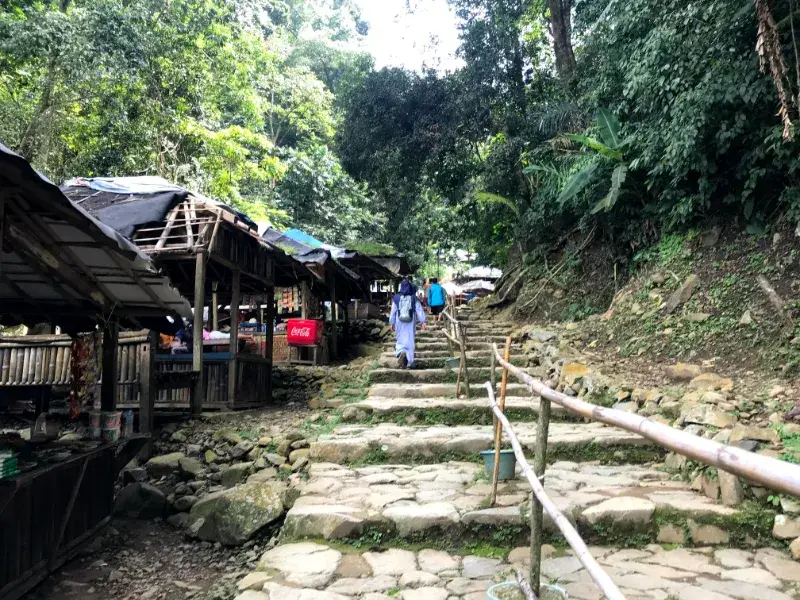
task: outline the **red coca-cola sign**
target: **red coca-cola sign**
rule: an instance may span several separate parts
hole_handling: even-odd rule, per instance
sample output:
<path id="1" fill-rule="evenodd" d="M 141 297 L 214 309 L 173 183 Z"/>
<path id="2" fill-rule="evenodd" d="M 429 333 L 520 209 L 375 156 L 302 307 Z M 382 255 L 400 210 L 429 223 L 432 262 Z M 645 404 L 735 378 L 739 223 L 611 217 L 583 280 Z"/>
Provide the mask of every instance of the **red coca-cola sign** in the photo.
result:
<path id="1" fill-rule="evenodd" d="M 287 323 L 287 342 L 291 345 L 318 345 L 322 339 L 323 325 L 322 321 L 315 320 L 289 319 Z"/>

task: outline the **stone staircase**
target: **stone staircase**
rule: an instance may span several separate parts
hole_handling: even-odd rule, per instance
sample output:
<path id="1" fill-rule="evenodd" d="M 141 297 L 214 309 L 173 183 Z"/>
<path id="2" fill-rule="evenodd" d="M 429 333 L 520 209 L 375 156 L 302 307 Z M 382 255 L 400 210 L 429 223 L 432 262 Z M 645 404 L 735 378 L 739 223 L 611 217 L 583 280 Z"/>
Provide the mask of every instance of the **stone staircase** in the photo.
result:
<path id="1" fill-rule="evenodd" d="M 418 369 L 409 371 L 385 366 L 371 371 L 367 397 L 345 405 L 358 422 L 340 424 L 311 444 L 312 464 L 305 479 L 294 477 L 294 501 L 286 516 L 280 545 L 263 555 L 260 571 L 242 583 L 243 600 L 345 600 L 352 597 L 367 600 L 483 600 L 491 583 L 513 577 L 512 570 L 528 561 L 530 488 L 522 478 L 500 483 L 496 505 L 488 506 L 491 486 L 478 453 L 493 446 L 493 427 L 483 384 L 489 377 L 489 343 L 504 344 L 511 325 L 467 318 L 471 398 L 456 398 L 456 372 L 444 365 L 449 356 L 445 335 L 436 328 L 418 334 Z M 785 600 L 800 597 L 800 565 L 779 549 L 770 534 L 772 517 L 748 506 L 728 506 L 711 499 L 661 469 L 664 452 L 636 434 L 590 422 L 582 422 L 554 406 L 549 436 L 546 490 L 555 503 L 574 524 L 629 600 Z M 544 579 L 562 586 L 576 600 L 595 600 L 602 597 L 547 516 L 544 530 L 553 546 L 545 546 Z M 513 379 L 508 384 L 507 413 L 523 446 L 533 455 L 539 401 Z M 526 356 L 519 345 L 512 346 L 514 362 L 535 373 L 538 358 Z M 390 364 L 393 350 L 388 346 L 381 362 Z"/>

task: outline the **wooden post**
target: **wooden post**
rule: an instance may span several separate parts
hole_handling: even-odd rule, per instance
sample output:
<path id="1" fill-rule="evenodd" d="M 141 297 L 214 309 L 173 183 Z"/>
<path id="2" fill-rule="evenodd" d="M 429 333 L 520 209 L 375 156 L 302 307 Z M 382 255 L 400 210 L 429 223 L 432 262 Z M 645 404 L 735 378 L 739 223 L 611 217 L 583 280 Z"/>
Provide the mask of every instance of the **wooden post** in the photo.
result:
<path id="1" fill-rule="evenodd" d="M 274 320 L 275 306 L 274 287 L 270 286 L 267 290 L 267 305 L 265 319 L 266 328 L 265 333 L 265 357 L 268 361 L 268 366 L 267 389 L 264 391 L 266 396 L 265 401 L 271 404 L 272 398 L 272 382 L 273 360 L 274 330 L 275 325 Z"/>
<path id="2" fill-rule="evenodd" d="M 146 434 L 152 434 L 154 430 L 154 408 L 157 391 L 155 387 L 155 357 L 157 345 L 157 333 L 149 330 L 147 341 L 140 346 L 141 357 L 139 420 L 139 433 Z M 149 459 L 152 453 L 152 439 L 147 441 L 138 455 L 143 460 Z"/>
<path id="3" fill-rule="evenodd" d="M 104 411 L 116 411 L 117 364 L 116 360 L 119 332 L 119 325 L 118 321 L 115 317 L 111 317 L 103 324 L 102 369 L 101 392 L 101 409 Z"/>
<path id="4" fill-rule="evenodd" d="M 338 339 L 337 304 L 336 283 L 335 278 L 332 273 L 329 279 L 331 312 L 331 332 L 330 357 L 332 360 L 338 357 Z"/>
<path id="5" fill-rule="evenodd" d="M 2 250 L 4 238 L 5 224 L 5 196 L 2 194 L 0 194 L 0 275 L 2 272 Z"/>
<path id="6" fill-rule="evenodd" d="M 468 374 L 468 369 L 466 351 L 467 341 L 465 331 L 463 325 L 459 322 L 457 325 L 459 344 L 460 342 L 461 361 L 463 365 L 463 383 L 465 387 L 465 395 L 468 400 L 470 399 L 470 380 Z"/>
<path id="7" fill-rule="evenodd" d="M 308 282 L 302 280 L 301 285 L 301 319 L 309 319 L 309 310 L 311 299 L 310 286 Z"/>
<path id="8" fill-rule="evenodd" d="M 238 337 L 239 329 L 239 318 L 240 286 L 241 272 L 238 268 L 233 270 L 232 290 L 230 306 L 230 315 L 231 319 L 230 334 L 230 352 L 231 356 L 229 366 L 227 403 L 231 409 L 235 406 L 238 393 L 239 384 L 238 379 L 238 353 L 239 341 Z"/>
<path id="9" fill-rule="evenodd" d="M 212 284 L 212 330 L 219 331 L 219 310 L 218 291 L 218 282 L 214 281 Z"/>
<path id="10" fill-rule="evenodd" d="M 348 308 L 348 304 L 346 301 L 342 303 L 344 325 L 343 327 L 345 346 L 349 346 L 350 342 L 350 322 Z"/>
<path id="11" fill-rule="evenodd" d="M 540 591 L 541 563 L 541 553 L 543 529 L 543 506 L 533 493 L 531 499 L 531 563 L 530 582 L 534 593 L 538 598 Z M 540 401 L 540 410 L 537 427 L 537 435 L 535 445 L 535 452 L 533 469 L 535 475 L 544 487 L 544 477 L 546 466 L 548 437 L 551 408 L 551 401 L 541 396 Z M 508 354 L 505 359 L 508 363 Z"/>
<path id="12" fill-rule="evenodd" d="M 490 498 L 490 505 L 494 506 L 496 499 L 499 480 L 499 472 L 500 454 L 502 438 L 502 426 L 499 420 L 495 416 L 495 446 L 494 467 L 492 485 L 492 490 Z M 508 369 L 504 368 L 502 376 L 499 406 L 500 411 L 504 413 L 508 376 Z M 511 338 L 509 335 L 506 341 L 504 359 L 507 363 L 510 358 Z M 492 373 L 492 381 L 494 378 L 494 373 Z"/>
<path id="13" fill-rule="evenodd" d="M 195 388 L 191 397 L 191 413 L 195 415 L 200 414 L 205 398 L 203 349 L 203 313 L 205 302 L 205 288 L 206 270 L 205 249 L 200 248 L 197 253 L 196 260 L 194 290 L 193 346 L 192 369 L 196 373 Z"/>

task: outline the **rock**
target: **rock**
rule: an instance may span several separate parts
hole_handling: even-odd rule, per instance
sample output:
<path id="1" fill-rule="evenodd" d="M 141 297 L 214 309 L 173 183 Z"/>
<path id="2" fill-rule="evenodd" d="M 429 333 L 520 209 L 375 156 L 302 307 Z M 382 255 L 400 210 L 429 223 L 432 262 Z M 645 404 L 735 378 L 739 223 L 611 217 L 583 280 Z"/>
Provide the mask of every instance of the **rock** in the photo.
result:
<path id="1" fill-rule="evenodd" d="M 185 443 L 187 440 L 186 436 L 184 433 L 180 431 L 175 431 L 170 437 L 170 441 L 174 443 Z"/>
<path id="2" fill-rule="evenodd" d="M 644 525 L 649 524 L 655 510 L 655 504 L 649 500 L 642 498 L 620 496 L 622 497 L 611 498 L 599 504 L 584 510 L 581 516 L 592 526 L 602 521 L 621 522 L 636 525 Z"/>
<path id="3" fill-rule="evenodd" d="M 631 401 L 629 402 L 621 402 L 615 403 L 612 407 L 613 409 L 623 411 L 621 412 L 636 413 L 638 409 L 638 406 L 636 402 Z"/>
<path id="4" fill-rule="evenodd" d="M 195 479 L 203 470 L 203 466 L 201 462 L 194 458 L 190 458 L 186 457 L 179 460 L 179 469 L 184 479 Z"/>
<path id="5" fill-rule="evenodd" d="M 729 541 L 729 534 L 717 526 L 704 524 L 699 524 L 690 519 L 687 522 L 691 539 L 698 545 L 708 545 L 727 544 Z"/>
<path id="6" fill-rule="evenodd" d="M 749 310 L 746 310 L 742 315 L 739 321 L 739 325 L 745 326 L 749 326 L 750 325 L 754 322 L 751 314 Z"/>
<path id="7" fill-rule="evenodd" d="M 768 571 L 758 568 L 752 568 L 737 569 L 729 571 L 724 571 L 721 575 L 722 579 L 729 579 L 749 584 L 774 588 L 781 587 L 781 582 L 773 575 Z"/>
<path id="8" fill-rule="evenodd" d="M 385 575 L 400 576 L 405 573 L 417 570 L 417 563 L 414 553 L 406 550 L 394 549 L 390 549 L 383 552 L 368 552 L 362 555 L 362 556 L 372 569 L 373 575 Z"/>
<path id="9" fill-rule="evenodd" d="M 126 484 L 137 482 L 143 482 L 147 480 L 148 476 L 146 469 L 143 467 L 134 467 L 123 470 L 123 483 Z"/>
<path id="10" fill-rule="evenodd" d="M 335 440 L 329 443 L 325 441 L 318 441 L 311 445 L 310 459 L 321 462 L 328 462 L 340 464 L 346 461 L 356 461 L 365 457 L 369 454 L 371 448 L 370 443 L 362 438 L 349 438 L 351 439 Z"/>
<path id="11" fill-rule="evenodd" d="M 790 497 L 780 496 L 780 503 L 781 509 L 784 513 L 795 514 L 800 513 L 800 501 Z"/>
<path id="12" fill-rule="evenodd" d="M 258 446 L 262 447 L 266 447 L 272 444 L 272 438 L 270 437 L 265 437 L 267 436 L 259 438 L 258 442 Z"/>
<path id="13" fill-rule="evenodd" d="M 327 588 L 327 591 L 350 596 L 361 596 L 367 593 L 385 592 L 397 586 L 397 581 L 395 577 L 384 575 L 368 578 L 342 578 L 337 580 Z"/>
<path id="14" fill-rule="evenodd" d="M 796 582 L 800 582 L 800 563 L 794 562 L 778 556 L 772 555 L 765 555 L 760 559 L 765 568 L 769 570 L 772 574 L 782 580 Z"/>
<path id="15" fill-rule="evenodd" d="M 564 365 L 561 372 L 561 380 L 567 385 L 571 385 L 581 380 L 590 373 L 588 366 L 582 363 L 576 362 L 569 362 Z"/>
<path id="16" fill-rule="evenodd" d="M 360 554 L 344 554 L 336 571 L 336 575 L 343 578 L 361 578 L 370 576 L 372 573 L 370 567 Z"/>
<path id="17" fill-rule="evenodd" d="M 124 487 L 116 497 L 113 511 L 115 515 L 130 518 L 147 519 L 162 518 L 167 508 L 167 500 L 165 494 L 156 487 L 140 482 L 135 482 Z"/>
<path id="18" fill-rule="evenodd" d="M 291 466 L 291 472 L 297 472 L 301 471 L 304 469 L 310 464 L 310 460 L 305 456 L 296 460 Z"/>
<path id="19" fill-rule="evenodd" d="M 287 439 L 284 439 L 277 443 L 277 444 L 275 453 L 279 455 L 284 457 L 288 456 L 290 451 L 291 441 Z"/>
<path id="20" fill-rule="evenodd" d="M 667 276 L 661 272 L 657 271 L 650 276 L 650 283 L 656 286 L 660 286 L 664 284 L 667 280 Z"/>
<path id="21" fill-rule="evenodd" d="M 800 560 L 800 536 L 791 542 L 790 546 L 790 550 L 792 555 L 795 560 Z"/>
<path id="22" fill-rule="evenodd" d="M 309 448 L 310 444 L 307 439 L 300 439 L 291 443 L 290 448 L 294 450 Z"/>
<path id="23" fill-rule="evenodd" d="M 174 471 L 179 470 L 180 460 L 186 458 L 184 453 L 180 452 L 176 452 L 151 458 L 146 464 L 145 467 L 152 478 L 157 479 L 168 476 Z"/>
<path id="24" fill-rule="evenodd" d="M 225 442 L 232 445 L 235 445 L 242 441 L 242 439 L 233 429 L 229 428 L 223 428 L 218 430 L 214 433 L 213 438 L 215 442 Z"/>
<path id="25" fill-rule="evenodd" d="M 502 560 L 493 558 L 487 558 L 475 556 L 465 556 L 462 562 L 462 576 L 469 579 L 482 579 L 493 575 L 503 569 L 503 564 Z"/>
<path id="26" fill-rule="evenodd" d="M 308 588 L 321 588 L 328 584 L 334 576 L 342 557 L 340 552 L 323 545 L 310 542 L 297 543 L 278 546 L 264 553 L 261 558 L 258 565 L 259 570 L 277 569 L 288 583 Z"/>
<path id="27" fill-rule="evenodd" d="M 234 446 L 231 450 L 230 454 L 233 459 L 239 459 L 241 458 L 253 450 L 254 446 L 252 442 L 246 440 L 242 440 Z"/>
<path id="28" fill-rule="evenodd" d="M 279 518 L 283 513 L 284 508 L 280 495 L 270 483 L 252 483 L 216 493 L 210 494 L 196 503 L 192 508 L 190 514 L 191 527 L 198 538 L 204 541 L 219 542 L 225 545 L 242 545 L 264 527 Z"/>
<path id="29" fill-rule="evenodd" d="M 787 390 L 784 386 L 778 385 L 774 385 L 770 390 L 769 394 L 771 398 L 776 398 L 785 394 Z"/>
<path id="30" fill-rule="evenodd" d="M 490 525 L 495 527 L 505 525 L 521 525 L 523 520 L 519 506 L 515 505 L 514 506 L 487 508 L 465 513 L 461 518 L 462 523 L 466 525 L 477 524 L 486 525 Z"/>
<path id="31" fill-rule="evenodd" d="M 222 471 L 222 475 L 221 484 L 225 487 L 232 487 L 246 480 L 248 476 L 252 471 L 252 463 L 246 462 L 230 465 Z"/>
<path id="32" fill-rule="evenodd" d="M 698 323 L 702 323 L 706 321 L 711 317 L 711 313 L 702 313 L 696 312 L 694 313 L 688 313 L 686 316 L 686 320 L 690 322 Z"/>
<path id="33" fill-rule="evenodd" d="M 326 504 L 314 504 L 312 505 L 296 505 L 287 514 L 283 530 L 285 535 L 290 538 L 315 537 L 321 537 L 325 539 L 338 539 L 361 534 L 365 526 L 366 520 L 366 513 L 356 508 L 346 506 Z"/>
<path id="34" fill-rule="evenodd" d="M 704 373 L 697 376 L 690 381 L 689 386 L 692 389 L 703 391 L 723 391 L 727 392 L 733 390 L 734 385 L 731 379 L 721 377 L 713 373 Z"/>
<path id="35" fill-rule="evenodd" d="M 721 428 L 732 427 L 737 421 L 737 417 L 716 408 L 710 405 L 700 405 L 690 406 L 681 413 L 681 419 L 686 423 L 692 423 L 706 425 Z"/>
<path id="36" fill-rule="evenodd" d="M 719 240 L 721 231 L 720 228 L 715 226 L 710 230 L 703 234 L 700 239 L 701 243 L 704 248 L 714 248 Z"/>
<path id="37" fill-rule="evenodd" d="M 684 363 L 677 363 L 677 364 L 666 367 L 666 375 L 671 379 L 678 381 L 690 381 L 702 373 L 702 369 L 699 365 Z"/>
<path id="38" fill-rule="evenodd" d="M 729 440 L 730 443 L 738 442 L 742 440 L 752 440 L 771 443 L 779 443 L 780 437 L 775 429 L 749 426 L 737 424 L 731 432 Z"/>
<path id="39" fill-rule="evenodd" d="M 270 600 L 270 595 L 262 591 L 252 590 L 254 589 L 250 589 L 244 591 L 236 596 L 233 600 Z"/>
<path id="40" fill-rule="evenodd" d="M 166 522 L 177 529 L 184 529 L 188 526 L 189 520 L 189 514 L 185 512 L 181 512 L 170 515 L 171 516 L 167 517 Z"/>
<path id="41" fill-rule="evenodd" d="M 186 495 L 176 499 L 173 505 L 175 510 L 179 512 L 185 512 L 189 510 L 193 505 L 197 503 L 198 499 L 197 497 L 190 495 Z"/>
<path id="42" fill-rule="evenodd" d="M 384 511 L 383 516 L 393 522 L 400 536 L 406 536 L 413 532 L 425 531 L 434 527 L 446 527 L 459 522 L 459 514 L 452 504 L 445 502 L 435 502 L 422 505 L 413 504 L 392 506 Z"/>
<path id="43" fill-rule="evenodd" d="M 437 575 L 444 571 L 453 571 L 459 568 L 460 561 L 458 557 L 454 557 L 443 551 L 427 549 L 423 549 L 418 553 L 419 568 L 424 571 Z"/>
<path id="44" fill-rule="evenodd" d="M 794 519 L 786 515 L 780 514 L 775 516 L 772 533 L 774 537 L 781 539 L 790 539 L 800 537 L 800 519 Z"/>
<path id="45" fill-rule="evenodd" d="M 697 275 L 691 274 L 676 291 L 671 294 L 666 303 L 665 307 L 666 313 L 671 313 L 690 299 L 695 289 L 699 285 L 700 281 Z"/>
<path id="46" fill-rule="evenodd" d="M 717 501 L 720 491 L 720 486 L 719 481 L 708 476 L 705 472 L 698 475 L 692 483 L 692 488 L 698 491 L 702 491 L 707 497 Z"/>
<path id="47" fill-rule="evenodd" d="M 734 475 L 718 469 L 718 476 L 721 499 L 724 504 L 730 506 L 736 506 L 742 503 L 745 498 L 744 489 L 738 477 Z"/>
<path id="48" fill-rule="evenodd" d="M 310 449 L 306 448 L 298 449 L 294 450 L 289 454 L 288 461 L 290 464 L 294 464 L 301 458 L 308 457 L 310 453 Z"/>
<path id="49" fill-rule="evenodd" d="M 277 470 L 274 468 L 264 468 L 249 476 L 247 480 L 248 483 L 261 482 L 268 482 L 277 478 Z"/>
<path id="50" fill-rule="evenodd" d="M 212 450 L 209 449 L 205 451 L 204 456 L 204 460 L 207 464 L 211 464 L 216 462 L 218 457 L 216 453 Z"/>
<path id="51" fill-rule="evenodd" d="M 271 464 L 278 467 L 286 463 L 286 458 L 284 455 L 276 453 L 267 453 L 265 456 L 266 460 Z"/>
<path id="52" fill-rule="evenodd" d="M 449 594 L 446 589 L 435 587 L 420 587 L 422 588 L 405 590 L 400 593 L 401 600 L 447 600 Z"/>
<path id="53" fill-rule="evenodd" d="M 399 581 L 400 588 L 416 588 L 434 586 L 440 583 L 439 577 L 433 574 L 423 571 L 411 571 L 403 574 Z"/>
<path id="54" fill-rule="evenodd" d="M 272 579 L 272 576 L 267 573 L 258 571 L 249 574 L 239 581 L 236 588 L 240 591 L 253 590 L 262 590 L 266 582 Z"/>
<path id="55" fill-rule="evenodd" d="M 758 442 L 751 440 L 741 440 L 743 441 L 731 442 L 729 441 L 730 445 L 750 452 L 754 452 L 758 450 L 759 444 Z"/>
<path id="56" fill-rule="evenodd" d="M 719 564 L 728 569 L 739 569 L 752 567 L 753 561 L 752 553 L 743 550 L 731 549 L 719 549 L 714 552 L 715 559 Z"/>

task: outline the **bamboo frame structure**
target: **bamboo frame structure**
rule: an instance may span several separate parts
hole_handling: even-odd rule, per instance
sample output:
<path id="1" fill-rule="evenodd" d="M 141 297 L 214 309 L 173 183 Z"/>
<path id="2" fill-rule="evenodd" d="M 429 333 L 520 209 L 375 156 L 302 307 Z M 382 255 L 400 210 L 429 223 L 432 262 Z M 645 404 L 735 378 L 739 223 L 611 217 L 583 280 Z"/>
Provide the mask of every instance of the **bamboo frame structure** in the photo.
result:
<path id="1" fill-rule="evenodd" d="M 489 402 L 494 414 L 509 438 L 516 458 L 522 468 L 522 474 L 528 481 L 536 498 L 561 532 L 579 560 L 599 589 L 608 600 L 625 600 L 625 597 L 610 577 L 597 562 L 591 554 L 586 544 L 564 514 L 559 510 L 547 495 L 542 484 L 525 457 L 523 449 L 507 418 L 498 405 L 492 386 L 488 381 L 485 385 L 487 390 Z M 535 566 L 531 565 L 532 571 Z"/>
<path id="2" fill-rule="evenodd" d="M 500 449 L 502 438 L 502 431 L 499 420 L 495 419 L 495 447 L 494 462 L 492 484 L 492 490 L 490 498 L 490 506 L 494 506 L 496 502 L 497 490 L 499 479 Z M 504 412 L 508 378 L 508 369 L 504 368 L 502 374 L 500 402 L 500 410 Z M 509 335 L 506 340 L 505 352 L 504 356 L 506 361 L 510 361 L 511 339 Z M 494 390 L 494 382 L 492 382 L 492 387 Z M 494 367 L 494 360 L 491 365 Z"/>
<path id="3" fill-rule="evenodd" d="M 462 384 L 462 375 L 463 377 L 464 394 L 467 399 L 471 399 L 470 383 L 468 371 L 467 357 L 466 353 L 467 349 L 467 336 L 462 323 L 456 319 L 446 310 L 442 313 L 446 318 L 447 324 L 442 330 L 448 342 L 451 354 L 453 353 L 453 345 L 457 345 L 460 355 L 459 370 L 456 385 L 456 396 L 459 395 Z M 452 329 L 449 333 L 447 329 L 448 325 Z"/>
<path id="4" fill-rule="evenodd" d="M 494 343 L 493 351 L 500 365 L 507 368 L 518 379 L 529 387 L 532 392 L 582 417 L 614 426 L 641 435 L 666 449 L 746 479 L 759 485 L 781 493 L 800 496 L 800 465 L 753 453 L 736 447 L 724 445 L 668 426 L 635 414 L 598 406 L 556 391 L 502 359 Z"/>

